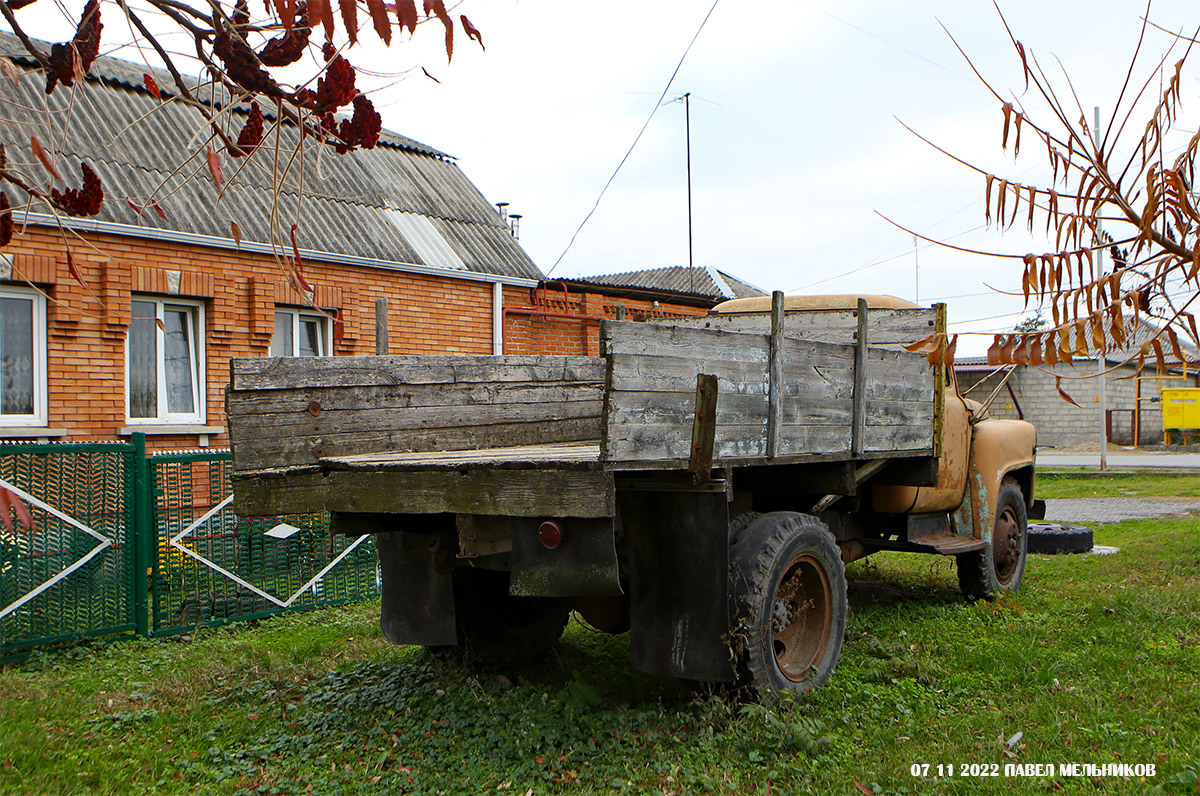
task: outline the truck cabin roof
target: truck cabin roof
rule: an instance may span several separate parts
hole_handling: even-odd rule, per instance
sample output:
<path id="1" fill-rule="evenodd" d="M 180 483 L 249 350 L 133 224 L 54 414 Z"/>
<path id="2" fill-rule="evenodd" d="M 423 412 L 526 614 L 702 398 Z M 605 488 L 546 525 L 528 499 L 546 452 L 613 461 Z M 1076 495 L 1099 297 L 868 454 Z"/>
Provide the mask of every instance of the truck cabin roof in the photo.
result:
<path id="1" fill-rule="evenodd" d="M 824 295 L 806 295 L 786 296 L 784 300 L 784 311 L 847 309 L 855 309 L 860 298 L 866 300 L 869 308 L 893 309 L 902 309 L 917 308 L 919 305 L 897 297 L 879 294 L 828 294 Z M 763 296 L 728 300 L 717 305 L 711 310 L 709 314 L 726 314 L 743 313 L 750 314 L 769 313 L 771 309 L 771 296 Z"/>

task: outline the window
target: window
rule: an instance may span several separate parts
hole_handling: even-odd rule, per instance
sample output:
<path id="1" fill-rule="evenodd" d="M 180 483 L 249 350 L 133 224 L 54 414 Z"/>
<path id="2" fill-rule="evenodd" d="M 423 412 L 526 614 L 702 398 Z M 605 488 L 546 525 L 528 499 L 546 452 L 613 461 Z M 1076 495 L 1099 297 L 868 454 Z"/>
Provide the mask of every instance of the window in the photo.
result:
<path id="1" fill-rule="evenodd" d="M 270 346 L 270 356 L 328 356 L 330 349 L 328 316 L 294 309 L 276 309 L 274 332 Z"/>
<path id="2" fill-rule="evenodd" d="M 0 426 L 44 426 L 46 422 L 46 332 L 44 295 L 32 290 L 6 287 L 0 287 Z"/>
<path id="3" fill-rule="evenodd" d="M 135 297 L 131 303 L 131 321 L 127 345 L 128 411 L 130 422 L 169 423 L 202 423 L 204 414 L 202 385 L 203 351 L 198 341 L 203 339 L 202 314 L 199 304 Z"/>

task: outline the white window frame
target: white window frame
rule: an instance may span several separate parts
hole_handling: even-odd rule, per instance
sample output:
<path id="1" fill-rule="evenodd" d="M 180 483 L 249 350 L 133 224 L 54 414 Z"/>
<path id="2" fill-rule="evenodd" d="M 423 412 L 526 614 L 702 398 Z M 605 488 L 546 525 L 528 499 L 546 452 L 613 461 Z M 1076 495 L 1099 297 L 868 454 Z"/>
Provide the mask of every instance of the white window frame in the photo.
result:
<path id="1" fill-rule="evenodd" d="M 163 321 L 165 309 L 169 306 L 186 308 L 192 311 L 195 325 L 190 341 L 192 358 L 195 365 L 193 376 L 193 405 L 196 411 L 189 413 L 171 413 L 165 410 L 168 406 L 165 352 L 165 331 L 156 323 L 155 329 L 156 343 L 157 397 L 158 417 L 132 417 L 130 344 L 131 334 L 126 336 L 125 355 L 125 392 L 126 416 L 128 425 L 204 425 L 206 414 L 206 342 L 204 303 L 172 297 L 133 294 L 131 298 L 131 310 L 133 302 L 154 303 L 156 320 Z"/>
<path id="2" fill-rule="evenodd" d="M 328 313 L 290 306 L 282 305 L 276 305 L 274 310 L 273 321 L 278 315 L 285 314 L 290 315 L 291 323 L 292 348 L 291 353 L 282 354 L 271 351 L 271 356 L 299 356 L 300 328 L 301 320 L 314 320 L 318 322 L 320 331 L 320 343 L 322 350 L 316 355 L 321 356 L 333 356 L 333 345 L 332 334 L 333 320 Z M 274 333 L 270 347 L 274 350 Z"/>
<path id="3" fill-rule="evenodd" d="M 0 427 L 46 427 L 48 422 L 47 353 L 47 331 L 45 294 L 36 290 L 5 285 L 0 285 L 0 297 L 32 301 L 33 371 L 33 414 L 0 414 Z"/>

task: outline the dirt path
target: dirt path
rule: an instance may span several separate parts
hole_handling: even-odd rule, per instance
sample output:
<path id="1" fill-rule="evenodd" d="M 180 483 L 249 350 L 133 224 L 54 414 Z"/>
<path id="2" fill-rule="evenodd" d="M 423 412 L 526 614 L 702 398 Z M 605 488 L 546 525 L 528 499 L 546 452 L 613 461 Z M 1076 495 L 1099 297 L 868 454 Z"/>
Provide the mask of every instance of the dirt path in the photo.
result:
<path id="1" fill-rule="evenodd" d="M 1127 498 L 1112 498 L 1062 499 L 1047 499 L 1046 521 L 1066 523 L 1108 523 L 1134 519 L 1187 514 L 1194 511 L 1200 511 L 1200 498 Z"/>

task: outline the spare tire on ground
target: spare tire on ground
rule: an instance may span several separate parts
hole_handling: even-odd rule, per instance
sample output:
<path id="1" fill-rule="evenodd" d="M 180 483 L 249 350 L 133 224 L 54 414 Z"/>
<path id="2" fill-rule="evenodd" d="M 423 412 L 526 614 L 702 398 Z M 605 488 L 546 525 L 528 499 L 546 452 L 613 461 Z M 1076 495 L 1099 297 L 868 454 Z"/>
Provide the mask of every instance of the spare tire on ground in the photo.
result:
<path id="1" fill-rule="evenodd" d="M 1085 553 L 1092 549 L 1094 541 L 1092 529 L 1086 526 L 1056 523 L 1029 523 L 1028 528 L 1028 552 L 1046 554 L 1071 553 Z"/>

